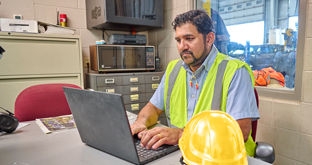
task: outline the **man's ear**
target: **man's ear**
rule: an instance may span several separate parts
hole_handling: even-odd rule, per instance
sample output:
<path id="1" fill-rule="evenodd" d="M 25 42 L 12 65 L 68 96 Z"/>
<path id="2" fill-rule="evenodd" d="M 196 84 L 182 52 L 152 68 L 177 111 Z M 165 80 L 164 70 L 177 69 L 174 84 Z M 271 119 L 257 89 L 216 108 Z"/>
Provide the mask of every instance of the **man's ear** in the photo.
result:
<path id="1" fill-rule="evenodd" d="M 209 32 L 206 36 L 206 43 L 211 46 L 214 42 L 215 38 L 215 33 L 211 32 Z"/>

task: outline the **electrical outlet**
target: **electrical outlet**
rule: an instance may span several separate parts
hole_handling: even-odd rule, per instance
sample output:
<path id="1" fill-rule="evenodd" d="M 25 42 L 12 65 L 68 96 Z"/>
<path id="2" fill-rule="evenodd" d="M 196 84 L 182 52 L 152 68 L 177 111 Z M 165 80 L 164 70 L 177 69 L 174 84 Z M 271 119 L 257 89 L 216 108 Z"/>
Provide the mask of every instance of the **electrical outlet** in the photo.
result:
<path id="1" fill-rule="evenodd" d="M 23 16 L 20 14 L 14 14 L 13 17 L 15 19 L 23 19 Z"/>

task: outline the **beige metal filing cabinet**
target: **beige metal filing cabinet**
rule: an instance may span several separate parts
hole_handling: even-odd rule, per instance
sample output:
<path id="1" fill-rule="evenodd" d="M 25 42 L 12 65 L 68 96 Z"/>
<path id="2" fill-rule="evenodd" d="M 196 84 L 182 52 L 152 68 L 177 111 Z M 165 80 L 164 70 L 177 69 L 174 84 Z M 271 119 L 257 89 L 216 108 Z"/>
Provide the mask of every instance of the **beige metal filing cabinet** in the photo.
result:
<path id="1" fill-rule="evenodd" d="M 80 38 L 75 35 L 50 35 L 36 34 L 14 33 L 0 32 L 0 45 L 5 51 L 0 61 L 0 106 L 8 109 L 14 112 L 14 103 L 17 95 L 25 88 L 33 84 L 48 83 L 72 83 L 83 87 L 83 69 Z"/>
<path id="2" fill-rule="evenodd" d="M 137 72 L 133 73 L 118 73 L 100 74 L 88 73 L 86 77 L 86 83 L 87 88 L 92 88 L 90 89 L 101 91 L 122 94 L 126 109 L 131 112 L 137 113 L 150 99 L 157 88 L 162 78 L 163 72 Z"/>

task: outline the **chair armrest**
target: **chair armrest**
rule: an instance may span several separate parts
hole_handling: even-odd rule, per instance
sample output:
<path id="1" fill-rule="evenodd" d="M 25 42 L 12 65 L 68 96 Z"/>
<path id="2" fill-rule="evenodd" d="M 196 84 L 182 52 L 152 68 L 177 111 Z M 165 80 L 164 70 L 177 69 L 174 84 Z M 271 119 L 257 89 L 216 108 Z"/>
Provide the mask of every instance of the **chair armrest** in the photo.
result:
<path id="1" fill-rule="evenodd" d="M 257 145 L 255 155 L 254 157 L 258 159 L 262 160 L 269 163 L 273 163 L 275 160 L 275 151 L 273 146 L 272 145 L 265 142 L 256 142 Z"/>

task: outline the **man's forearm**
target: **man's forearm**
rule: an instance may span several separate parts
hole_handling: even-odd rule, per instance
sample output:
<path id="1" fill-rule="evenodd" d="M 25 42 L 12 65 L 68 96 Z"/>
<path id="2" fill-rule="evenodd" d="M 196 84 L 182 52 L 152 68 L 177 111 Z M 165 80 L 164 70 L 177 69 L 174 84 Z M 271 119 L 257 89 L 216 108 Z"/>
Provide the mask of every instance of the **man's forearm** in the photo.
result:
<path id="1" fill-rule="evenodd" d="M 152 104 L 149 101 L 142 109 L 138 115 L 136 122 L 138 122 L 144 124 L 147 128 L 156 124 L 158 120 L 158 118 L 162 111 L 158 109 Z"/>
<path id="2" fill-rule="evenodd" d="M 245 118 L 247 119 L 241 119 L 237 120 L 238 123 L 242 131 L 245 143 L 248 139 L 248 137 L 250 133 L 252 127 L 251 124 L 251 119 L 249 118 Z"/>

